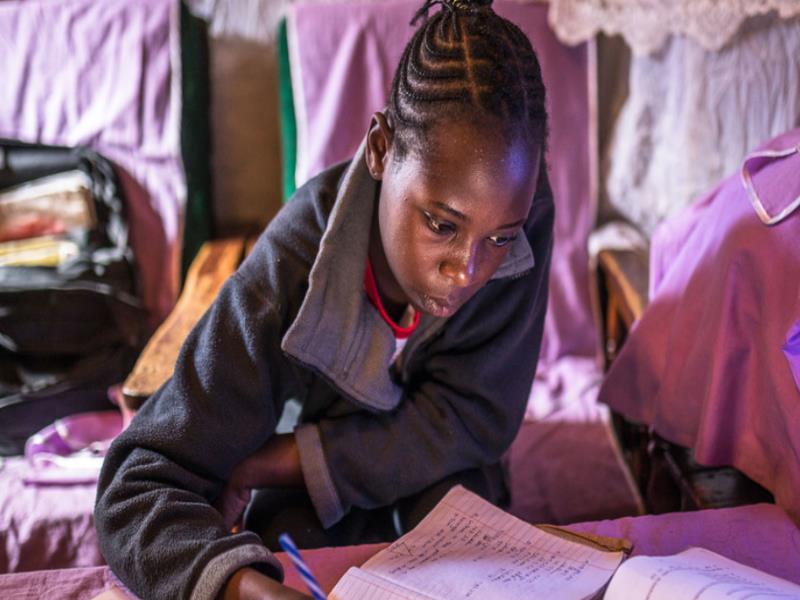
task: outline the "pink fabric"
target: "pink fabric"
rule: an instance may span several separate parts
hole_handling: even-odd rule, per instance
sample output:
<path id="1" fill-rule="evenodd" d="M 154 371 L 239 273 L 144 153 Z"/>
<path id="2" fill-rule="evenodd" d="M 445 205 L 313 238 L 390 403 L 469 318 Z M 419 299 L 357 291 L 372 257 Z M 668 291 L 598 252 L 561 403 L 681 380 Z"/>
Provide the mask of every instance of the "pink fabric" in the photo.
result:
<path id="1" fill-rule="evenodd" d="M 788 362 L 794 378 L 796 386 L 800 391 L 800 319 L 792 327 L 789 332 L 785 343 L 782 348 Z"/>
<path id="2" fill-rule="evenodd" d="M 0 137 L 60 145 L 88 145 L 103 153 L 118 164 L 130 211 L 132 245 L 141 267 L 145 300 L 155 319 L 165 317 L 177 294 L 179 238 L 185 194 L 185 183 L 180 156 L 179 15 L 176 0 L 102 0 L 6 0 L 0 3 Z"/>
<path id="3" fill-rule="evenodd" d="M 781 148 L 778 153 L 771 149 L 764 152 L 751 153 L 745 160 L 742 167 L 742 179 L 749 192 L 756 211 L 763 211 L 762 220 L 770 224 L 781 221 L 784 215 L 791 214 L 800 204 L 800 179 L 797 175 L 797 164 L 800 145 Z"/>
<path id="4" fill-rule="evenodd" d="M 114 586 L 118 587 L 130 600 L 137 600 L 137 596 L 125 588 L 107 566 L 106 567 L 78 568 L 0 575 L 0 598 L 7 600 L 39 600 L 43 598 L 63 598 L 88 600 Z M 329 592 L 349 567 L 361 564 L 388 544 L 370 544 L 331 549 L 303 550 L 303 557 L 318 580 L 322 589 Z M 308 590 L 286 553 L 280 552 L 276 556 L 284 568 L 286 585 L 307 594 Z"/>
<path id="5" fill-rule="evenodd" d="M 800 583 L 800 530 L 778 506 L 767 504 L 757 504 L 740 507 L 622 518 L 569 525 L 568 529 L 580 532 L 627 539 L 633 543 L 633 555 L 671 555 L 693 546 L 703 547 L 742 563 L 796 583 Z"/>
<path id="6" fill-rule="evenodd" d="M 417 0 L 393 0 L 377 3 L 352 2 L 322 3 L 295 2 L 289 9 L 293 88 L 298 126 L 298 185 L 327 166 L 351 157 L 364 135 L 373 112 L 384 109 L 394 72 L 404 46 L 415 30 L 407 25 L 420 4 Z M 596 348 L 596 329 L 592 320 L 588 289 L 588 258 L 586 241 L 595 219 L 594 192 L 592 185 L 592 109 L 589 99 L 588 50 L 586 44 L 568 47 L 558 41 L 547 24 L 547 5 L 497 0 L 493 5 L 497 13 L 513 21 L 529 36 L 542 64 L 550 114 L 549 164 L 556 205 L 555 246 L 552 259 L 549 304 L 540 362 L 542 371 L 565 355 L 593 356 Z"/>
<path id="7" fill-rule="evenodd" d="M 608 422 L 608 408 L 597 403 L 597 395 L 603 376 L 598 360 L 594 357 L 575 355 L 567 355 L 537 371 L 529 398 L 526 417 L 530 421 L 564 421 L 573 423 Z"/>
<path id="8" fill-rule="evenodd" d="M 111 410 L 75 414 L 60 419 L 31 436 L 26 442 L 24 454 L 31 471 L 24 476 L 23 481 L 27 484 L 60 485 L 83 483 L 89 484 L 97 481 L 104 457 L 110 444 L 123 429 L 123 417 L 119 411 Z"/>
<path id="9" fill-rule="evenodd" d="M 89 600 L 112 587 L 121 585 L 108 567 L 91 567 L 87 568 L 59 569 L 50 571 L 37 571 L 4 575 L 0 575 L 0 596 L 6 600 L 35 600 L 50 599 Z M 128 593 L 131 599 L 135 598 L 132 594 Z"/>
<path id="10" fill-rule="evenodd" d="M 571 422 L 564 420 L 526 421 L 503 459 L 511 500 L 508 512 L 527 522 L 561 524 L 593 519 L 641 514 L 641 502 L 633 484 L 628 477 L 626 467 L 614 444 L 609 424 L 601 421 Z"/>
<path id="11" fill-rule="evenodd" d="M 626 518 L 569 525 L 571 530 L 628 539 L 634 544 L 633 554 L 654 555 L 672 554 L 691 546 L 708 548 L 732 559 L 800 584 L 800 531 L 780 509 L 773 505 L 760 504 L 733 508 Z M 12 600 L 32 600 L 40 598 L 91 598 L 118 583 L 108 567 L 98 567 L 0 575 L 0 597 Z M 350 566 L 359 566 L 388 544 L 367 545 L 302 551 L 304 557 L 325 591 L 329 591 Z M 303 592 L 308 592 L 285 554 L 278 552 L 277 557 L 285 568 L 287 585 Z M 137 598 L 127 591 L 132 600 Z"/>
<path id="12" fill-rule="evenodd" d="M 108 443 L 122 431 L 122 417 L 118 410 L 101 411 L 81 413 L 62 418 L 30 437 L 25 444 L 25 457 L 30 460 L 36 455 L 45 453 L 66 456 L 84 449 L 92 445 L 99 445 L 98 450 L 105 450 Z"/>
<path id="13" fill-rule="evenodd" d="M 786 346 L 796 347 L 791 334 L 800 318 L 800 209 L 770 228 L 760 221 L 750 203 L 738 173 L 657 230 L 652 243 L 650 303 L 611 368 L 600 392 L 600 400 L 634 420 L 652 425 L 659 434 L 676 443 L 693 448 L 698 462 L 708 465 L 733 465 L 770 490 L 794 519 L 800 523 L 800 392 L 792 373 L 793 357 L 786 354 Z M 768 177 L 771 170 L 762 168 L 754 180 L 757 189 L 793 194 L 800 174 L 800 153 L 791 158 L 795 177 L 786 188 L 776 187 L 759 178 Z M 770 141 L 765 148 L 778 149 L 800 144 L 800 128 Z M 783 205 L 781 198 L 769 198 L 770 206 Z"/>
<path id="14" fill-rule="evenodd" d="M 328 592 L 333 589 L 336 583 L 351 566 L 359 566 L 389 544 L 367 544 L 333 549 L 329 548 L 313 550 L 302 550 L 303 557 L 319 582 L 322 589 Z M 275 555 L 283 566 L 285 575 L 285 583 L 289 586 L 308 594 L 309 592 L 286 553 L 281 552 Z"/>
<path id="15" fill-rule="evenodd" d="M 96 490 L 96 483 L 62 485 L 56 484 L 44 486 L 26 484 L 24 480 L 36 474 L 34 468 L 22 457 L 5 459 L 0 470 L 0 573 L 71 567 L 86 567 L 106 564 L 97 545 L 92 513 Z M 55 595 L 51 596 L 44 595 L 40 597 L 72 597 Z M 0 598 L 10 597 L 0 592 Z"/>

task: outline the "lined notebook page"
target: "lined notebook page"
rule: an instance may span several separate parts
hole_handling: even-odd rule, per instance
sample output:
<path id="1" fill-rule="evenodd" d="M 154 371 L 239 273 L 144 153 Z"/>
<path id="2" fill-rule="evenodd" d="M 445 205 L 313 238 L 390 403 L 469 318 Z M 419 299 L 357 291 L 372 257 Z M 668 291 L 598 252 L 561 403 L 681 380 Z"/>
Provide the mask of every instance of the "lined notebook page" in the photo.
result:
<path id="1" fill-rule="evenodd" d="M 351 567 L 329 595 L 327 600 L 432 600 L 428 596 L 424 596 L 405 589 L 356 567 Z"/>
<path id="2" fill-rule="evenodd" d="M 460 486 L 451 490 L 445 497 L 417 527 L 365 563 L 362 569 L 391 584 L 413 591 L 418 596 L 439 600 L 475 599 L 542 598 L 555 593 L 558 598 L 578 600 L 591 597 L 605 585 L 622 559 L 622 553 L 602 551 L 546 533 L 506 513 Z M 379 600 L 396 598 L 395 592 L 380 593 L 372 589 L 370 596 L 341 595 L 340 584 L 349 585 L 350 571 L 335 588 L 333 598 L 345 598 Z"/>
<path id="3" fill-rule="evenodd" d="M 611 583 L 605 596 L 605 600 L 673 600 L 677 598 L 689 598 L 695 600 L 800 600 L 800 586 L 741 564 L 702 548 L 692 548 L 676 555 L 661 557 L 640 556 L 628 560 L 618 570 Z"/>

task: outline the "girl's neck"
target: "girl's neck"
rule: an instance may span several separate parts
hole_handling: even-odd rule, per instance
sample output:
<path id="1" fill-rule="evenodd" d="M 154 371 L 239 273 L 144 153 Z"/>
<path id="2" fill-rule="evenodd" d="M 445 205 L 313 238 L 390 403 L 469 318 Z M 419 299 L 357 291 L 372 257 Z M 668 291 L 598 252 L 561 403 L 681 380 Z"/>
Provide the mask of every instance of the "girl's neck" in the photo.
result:
<path id="1" fill-rule="evenodd" d="M 379 295 L 384 308 L 391 319 L 397 323 L 401 321 L 409 304 L 408 300 L 394 277 L 385 255 L 382 245 L 377 215 L 378 209 L 376 205 L 372 223 L 368 251 L 368 258 L 371 263 Z"/>

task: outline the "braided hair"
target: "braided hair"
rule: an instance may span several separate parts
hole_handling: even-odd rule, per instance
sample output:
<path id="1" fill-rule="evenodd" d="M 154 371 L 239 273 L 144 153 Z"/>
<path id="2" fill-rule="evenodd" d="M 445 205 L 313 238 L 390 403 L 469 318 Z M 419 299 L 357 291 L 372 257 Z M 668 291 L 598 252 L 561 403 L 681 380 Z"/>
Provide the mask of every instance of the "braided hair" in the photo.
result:
<path id="1" fill-rule="evenodd" d="M 433 125 L 445 116 L 467 118 L 473 121 L 489 117 L 494 125 L 500 124 L 502 133 L 508 141 L 521 134 L 544 146 L 547 132 L 547 116 L 545 104 L 545 90 L 537 57 L 526 35 L 514 24 L 496 14 L 491 7 L 492 0 L 426 0 L 411 22 L 413 26 L 420 20 L 425 20 L 406 47 L 394 77 L 386 116 L 394 130 L 395 155 L 401 160 L 410 148 L 424 142 Z M 443 8 L 428 19 L 428 11 L 436 3 Z"/>

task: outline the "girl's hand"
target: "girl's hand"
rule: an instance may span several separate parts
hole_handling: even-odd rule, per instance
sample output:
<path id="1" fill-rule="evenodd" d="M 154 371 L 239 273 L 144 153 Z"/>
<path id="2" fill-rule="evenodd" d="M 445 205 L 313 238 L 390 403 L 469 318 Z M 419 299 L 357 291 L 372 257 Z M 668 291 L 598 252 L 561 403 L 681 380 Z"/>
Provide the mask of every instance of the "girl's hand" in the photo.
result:
<path id="1" fill-rule="evenodd" d="M 226 485 L 220 498 L 217 503 L 217 507 L 223 518 L 226 529 L 239 531 L 242 525 L 242 518 L 245 510 L 250 501 L 252 494 L 252 488 L 245 487 L 231 479 Z"/>
<path id="2" fill-rule="evenodd" d="M 268 600 L 311 600 L 310 597 L 280 583 L 251 568 L 246 567 L 234 573 L 218 596 L 218 600 L 247 600 L 251 599 Z"/>
<path id="3" fill-rule="evenodd" d="M 252 489 L 268 487 L 305 487 L 297 448 L 293 434 L 280 434 L 272 437 L 258 450 L 235 467 L 217 505 L 224 519 L 226 527 L 231 528 L 238 524 L 251 497 Z"/>

